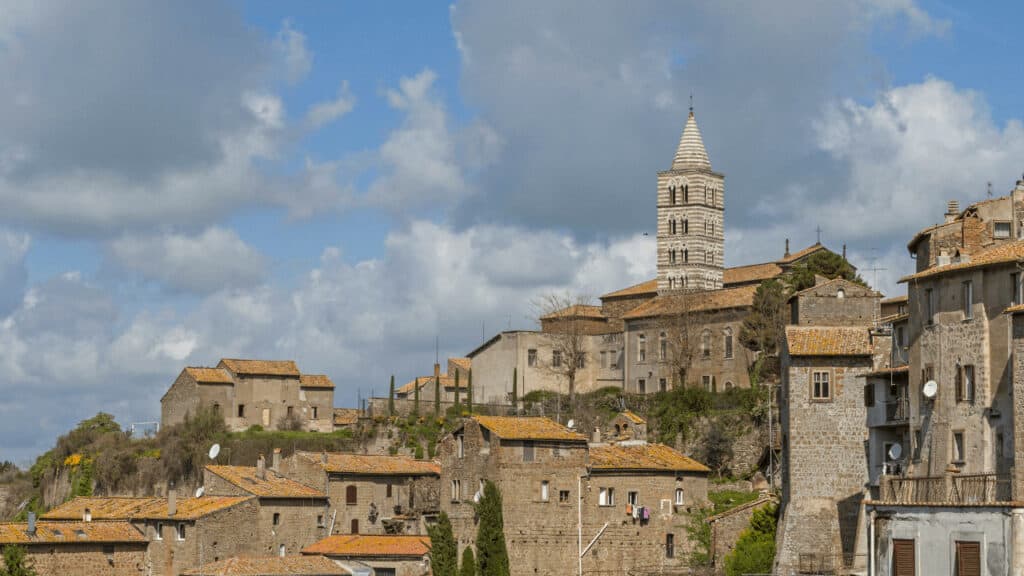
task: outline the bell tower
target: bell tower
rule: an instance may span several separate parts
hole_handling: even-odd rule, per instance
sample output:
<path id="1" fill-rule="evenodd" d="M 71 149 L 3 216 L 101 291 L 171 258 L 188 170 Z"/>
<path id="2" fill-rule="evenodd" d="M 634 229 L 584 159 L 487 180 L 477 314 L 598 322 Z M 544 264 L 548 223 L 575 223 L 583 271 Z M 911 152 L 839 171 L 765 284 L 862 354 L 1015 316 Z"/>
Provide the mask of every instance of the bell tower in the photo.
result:
<path id="1" fill-rule="evenodd" d="M 664 293 L 683 290 L 709 290 L 722 288 L 724 264 L 724 176 L 713 171 L 691 107 L 671 168 L 658 173 L 657 188 L 657 247 L 658 293 Z"/>

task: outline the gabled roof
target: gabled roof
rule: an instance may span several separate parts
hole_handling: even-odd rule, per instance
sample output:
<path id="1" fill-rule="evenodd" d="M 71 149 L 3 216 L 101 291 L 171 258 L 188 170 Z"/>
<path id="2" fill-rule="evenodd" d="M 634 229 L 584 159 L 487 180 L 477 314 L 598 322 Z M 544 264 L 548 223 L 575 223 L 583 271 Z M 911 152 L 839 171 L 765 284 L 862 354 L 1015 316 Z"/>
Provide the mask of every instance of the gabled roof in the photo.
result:
<path id="1" fill-rule="evenodd" d="M 672 165 L 672 170 L 692 168 L 711 170 L 711 165 L 698 127 L 692 109 L 688 116 Z"/>
<path id="2" fill-rule="evenodd" d="M 328 473 L 359 475 L 374 475 L 378 476 L 391 475 L 409 476 L 440 475 L 440 466 L 436 461 L 418 460 L 403 456 L 377 455 L 338 453 L 326 453 L 326 463 L 323 459 L 323 453 L 309 452 L 295 452 L 298 456 L 318 464 Z"/>
<path id="3" fill-rule="evenodd" d="M 355 558 L 392 557 L 403 557 L 420 558 L 429 553 L 431 545 L 430 538 L 426 536 L 392 535 L 332 535 L 301 550 L 303 554 L 313 554 L 331 556 Z"/>
<path id="4" fill-rule="evenodd" d="M 263 557 L 235 557 L 212 563 L 184 572 L 184 576 L 349 576 L 350 572 L 324 556 L 267 556 Z"/>
<path id="5" fill-rule="evenodd" d="M 657 279 L 652 279 L 626 288 L 605 294 L 600 297 L 601 300 L 618 298 L 623 297 L 628 297 L 650 295 L 657 295 Z"/>
<path id="6" fill-rule="evenodd" d="M 936 276 L 948 273 L 977 269 L 993 265 L 1014 263 L 1024 261 L 1024 241 L 1021 240 L 999 244 L 979 251 L 970 256 L 969 260 L 940 266 L 935 266 L 899 279 L 900 283 Z"/>
<path id="7" fill-rule="evenodd" d="M 562 309 L 551 312 L 541 317 L 541 320 L 553 320 L 563 318 L 578 318 L 601 319 L 605 318 L 601 311 L 601 307 L 596 305 L 574 304 Z"/>
<path id="8" fill-rule="evenodd" d="M 502 439 L 511 440 L 547 440 L 585 442 L 586 437 L 546 417 L 514 417 L 492 416 L 472 416 L 479 425 L 488 429 Z"/>
<path id="9" fill-rule="evenodd" d="M 901 295 L 882 299 L 880 302 L 882 304 L 895 304 L 904 303 L 908 302 L 908 295 L 904 294 L 905 295 Z"/>
<path id="10" fill-rule="evenodd" d="M 786 326 L 786 340 L 789 356 L 869 356 L 873 354 L 869 329 L 865 327 L 807 326 Z"/>
<path id="11" fill-rule="evenodd" d="M 589 451 L 592 471 L 646 471 L 710 473 L 710 468 L 684 455 L 672 448 L 662 444 L 641 442 L 643 443 L 625 443 L 602 445 L 591 445 Z"/>
<path id="12" fill-rule="evenodd" d="M 752 282 L 758 282 L 777 277 L 783 273 L 782 269 L 776 262 L 767 262 L 763 263 L 740 266 L 725 269 L 723 273 L 723 285 L 738 284 Z"/>
<path id="13" fill-rule="evenodd" d="M 808 247 L 784 257 L 777 261 L 780 264 L 789 264 L 806 257 L 816 252 L 827 249 L 824 245 L 817 241 L 816 243 Z"/>
<path id="14" fill-rule="evenodd" d="M 234 384 L 230 375 L 222 369 L 217 368 L 199 367 L 186 367 L 185 371 L 198 383 L 229 384 Z"/>
<path id="15" fill-rule="evenodd" d="M 318 490 L 279 475 L 271 470 L 265 470 L 264 479 L 258 477 L 256 467 L 216 465 L 208 465 L 205 469 L 233 485 L 255 496 L 273 498 L 327 498 L 326 494 Z"/>
<path id="16" fill-rule="evenodd" d="M 869 288 L 846 279 L 840 276 L 832 279 L 825 280 L 824 277 L 818 276 L 817 278 L 824 281 L 821 282 L 792 294 L 787 300 L 791 300 L 800 296 L 811 293 L 822 288 L 830 285 L 839 284 L 872 297 L 881 295 L 879 293 Z M 852 294 L 847 295 L 852 297 Z"/>
<path id="17" fill-rule="evenodd" d="M 758 285 L 753 284 L 737 287 L 697 292 L 660 295 L 643 303 L 624 315 L 623 319 L 628 320 L 672 315 L 687 312 L 706 312 L 734 308 L 742 308 L 751 306 L 753 302 L 753 297 Z"/>
<path id="18" fill-rule="evenodd" d="M 422 390 L 424 387 L 431 386 L 431 391 L 434 381 L 434 376 L 420 376 L 396 389 L 396 394 L 412 394 L 417 386 Z M 456 383 L 454 377 L 446 374 L 438 377 L 441 387 L 446 389 L 455 387 Z M 467 379 L 460 379 L 458 387 L 461 389 L 467 388 L 468 384 Z"/>
<path id="19" fill-rule="evenodd" d="M 150 497 L 137 498 L 125 497 L 77 497 L 70 501 L 54 508 L 41 517 L 47 520 L 81 520 L 86 509 L 90 510 L 91 517 L 95 520 L 163 519 L 184 520 L 195 520 L 202 517 L 254 499 L 252 496 L 235 497 L 215 496 L 204 496 L 199 498 L 182 498 L 177 500 L 175 516 L 168 516 L 168 498 Z"/>
<path id="20" fill-rule="evenodd" d="M 328 376 L 324 375 L 300 374 L 300 387 L 305 388 L 314 388 L 333 389 L 335 386 Z"/>
<path id="21" fill-rule="evenodd" d="M 290 360 L 269 360 L 235 359 L 223 358 L 217 367 L 224 366 L 236 374 L 243 375 L 274 376 L 283 376 L 298 377 L 300 373 L 294 361 Z"/>
<path id="22" fill-rule="evenodd" d="M 470 358 L 466 357 L 460 357 L 458 358 L 449 358 L 448 361 L 453 364 L 454 364 L 459 368 L 467 371 L 471 369 L 472 362 Z"/>
<path id="23" fill-rule="evenodd" d="M 635 424 L 645 424 L 648 422 L 646 420 L 630 410 L 626 409 L 619 413 L 621 415 Z"/>
<path id="24" fill-rule="evenodd" d="M 333 413 L 333 423 L 337 426 L 343 426 L 352 425 L 357 423 L 361 413 L 360 409 L 344 408 L 334 408 Z"/>
<path id="25" fill-rule="evenodd" d="M 28 523 L 0 523 L 0 545 L 16 544 L 21 545 L 44 543 L 48 544 L 103 543 L 147 543 L 145 535 L 127 521 L 101 522 L 52 522 L 38 521 L 35 534 L 28 534 Z"/>

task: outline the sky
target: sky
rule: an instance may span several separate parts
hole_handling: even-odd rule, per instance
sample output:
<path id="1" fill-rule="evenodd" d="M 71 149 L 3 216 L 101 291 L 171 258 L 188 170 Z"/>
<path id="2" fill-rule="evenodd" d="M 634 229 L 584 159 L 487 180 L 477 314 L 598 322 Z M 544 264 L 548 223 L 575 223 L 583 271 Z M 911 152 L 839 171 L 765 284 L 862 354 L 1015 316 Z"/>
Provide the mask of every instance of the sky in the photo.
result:
<path id="1" fill-rule="evenodd" d="M 912 264 L 904 246 L 918 229 L 939 221 L 949 198 L 965 204 L 1008 191 L 1024 171 L 1020 70 L 1014 41 L 1024 5 L 895 0 L 682 2 L 323 2 L 221 1 L 62 3 L 0 0 L 0 211 L 0 458 L 28 464 L 63 432 L 102 409 L 126 424 L 159 420 L 159 399 L 185 365 L 213 365 L 222 357 L 294 358 L 303 372 L 328 374 L 336 384 L 336 405 L 353 407 L 361 396 L 385 394 L 391 373 L 400 383 L 429 372 L 436 356 L 463 356 L 497 330 L 534 328 L 535 301 L 553 292 L 595 296 L 654 277 L 655 172 L 669 168 L 692 99 L 713 167 L 726 175 L 726 264 L 738 265 L 780 258 L 787 237 L 795 249 L 820 240 L 837 252 L 844 246 L 866 279 L 891 296 Z"/>

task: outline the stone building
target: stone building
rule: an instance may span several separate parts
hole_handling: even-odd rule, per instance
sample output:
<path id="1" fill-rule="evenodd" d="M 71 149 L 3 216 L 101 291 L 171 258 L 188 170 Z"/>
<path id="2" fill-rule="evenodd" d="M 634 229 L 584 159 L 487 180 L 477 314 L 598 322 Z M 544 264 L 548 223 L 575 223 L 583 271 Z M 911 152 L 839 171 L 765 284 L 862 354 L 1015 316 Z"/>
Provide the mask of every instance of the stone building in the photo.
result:
<path id="1" fill-rule="evenodd" d="M 772 503 L 778 503 L 778 498 L 764 491 L 757 499 L 733 508 L 719 514 L 708 517 L 707 521 L 710 526 L 711 534 L 711 544 L 710 549 L 711 561 L 717 573 L 724 573 L 724 562 L 727 555 L 733 551 L 743 531 L 748 529 L 754 512 Z"/>
<path id="2" fill-rule="evenodd" d="M 430 540 L 428 536 L 388 535 L 333 535 L 306 548 L 302 554 L 322 555 L 334 561 L 354 575 L 365 576 L 383 576 L 429 576 L 431 572 L 429 560 Z"/>
<path id="3" fill-rule="evenodd" d="M 198 568 L 187 571 L 182 576 L 352 576 L 352 572 L 333 561 L 323 556 L 259 556 L 234 557 L 216 562 L 212 562 Z"/>
<path id="4" fill-rule="evenodd" d="M 647 421 L 638 415 L 627 409 L 615 416 L 609 423 L 608 430 L 612 441 L 637 440 L 647 441 Z"/>
<path id="5" fill-rule="evenodd" d="M 47 512 L 41 517 L 47 521 L 85 523 L 107 521 L 128 521 L 148 542 L 141 572 L 157 576 L 174 576 L 207 563 L 234 556 L 257 554 L 259 503 L 254 496 L 211 496 L 177 499 L 172 489 L 168 498 L 92 497 L 78 497 Z"/>
<path id="6" fill-rule="evenodd" d="M 334 384 L 326 375 L 301 374 L 293 361 L 222 359 L 215 368 L 185 367 L 161 400 L 161 425 L 168 426 L 183 422 L 188 413 L 194 414 L 202 407 L 214 407 L 222 413 L 229 430 L 242 431 L 256 424 L 270 430 L 276 429 L 285 418 L 296 418 L 304 429 L 325 432 L 333 431 Z"/>
<path id="7" fill-rule="evenodd" d="M 789 298 L 792 325 L 851 326 L 863 326 L 876 325 L 880 318 L 880 294 L 868 287 L 840 278 L 829 280 L 819 276 L 815 285 L 794 294 Z"/>
<path id="8" fill-rule="evenodd" d="M 282 475 L 326 493 L 329 499 L 330 515 L 328 523 L 332 528 L 327 534 L 426 534 L 426 523 L 434 519 L 440 509 L 439 498 L 440 488 L 439 479 L 441 472 L 437 463 L 400 456 L 369 455 L 338 453 L 318 453 L 298 451 L 282 461 L 280 468 Z"/>
<path id="9" fill-rule="evenodd" d="M 668 447 L 639 440 L 589 445 L 584 436 L 546 418 L 476 416 L 466 419 L 441 441 L 438 452 L 442 465 L 442 509 L 450 517 L 460 551 L 475 542 L 476 524 L 473 505 L 486 481 L 494 482 L 502 495 L 506 539 L 513 575 L 575 573 L 580 562 L 579 551 L 597 536 L 582 558 L 583 572 L 623 573 L 638 566 L 661 570 L 682 570 L 691 546 L 679 514 L 707 504 L 707 468 Z"/>
<path id="10" fill-rule="evenodd" d="M 40 575 L 82 576 L 137 576 L 142 573 L 147 561 L 147 540 L 143 533 L 130 523 L 125 521 L 65 522 L 38 521 L 33 517 L 26 523 L 0 523 L 0 549 L 9 545 L 22 547 L 26 553 L 26 558 Z M 0 557 L 0 567 L 4 563 Z"/>
<path id="11" fill-rule="evenodd" d="M 256 550 L 262 555 L 275 555 L 298 554 L 304 547 L 330 534 L 327 527 L 329 507 L 326 493 L 282 476 L 277 471 L 277 466 L 268 470 L 261 458 L 256 467 L 210 465 L 205 468 L 203 485 L 206 494 L 213 496 L 256 496 L 259 504 Z"/>

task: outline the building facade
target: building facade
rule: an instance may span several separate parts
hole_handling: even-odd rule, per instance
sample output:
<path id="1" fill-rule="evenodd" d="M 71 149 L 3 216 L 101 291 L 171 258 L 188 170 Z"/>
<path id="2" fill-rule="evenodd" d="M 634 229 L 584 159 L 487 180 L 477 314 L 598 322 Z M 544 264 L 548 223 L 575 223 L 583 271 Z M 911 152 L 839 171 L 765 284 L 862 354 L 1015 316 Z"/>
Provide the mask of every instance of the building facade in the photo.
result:
<path id="1" fill-rule="evenodd" d="M 22 547 L 25 551 L 27 560 L 39 575 L 56 574 L 71 576 L 136 576 L 143 574 L 147 561 L 147 538 L 131 523 L 123 521 L 95 522 L 64 522 L 36 521 L 33 515 L 27 523 L 10 523 L 0 524 L 0 549 L 9 545 Z M 0 557 L 0 567 L 4 563 Z"/>

